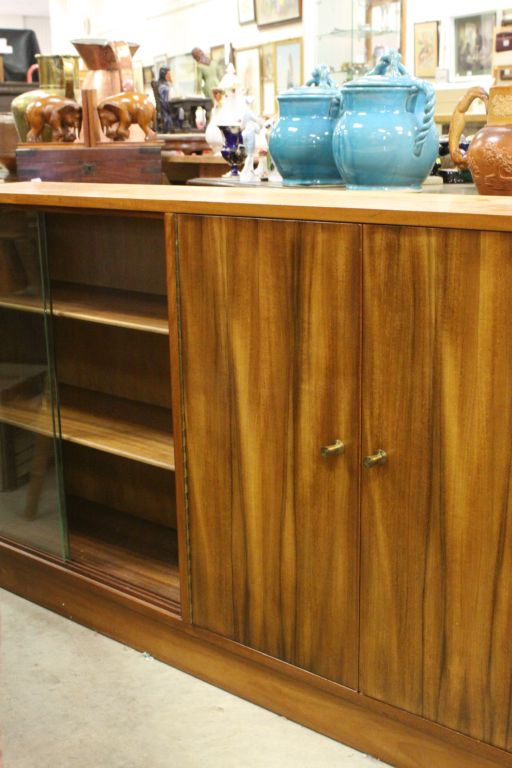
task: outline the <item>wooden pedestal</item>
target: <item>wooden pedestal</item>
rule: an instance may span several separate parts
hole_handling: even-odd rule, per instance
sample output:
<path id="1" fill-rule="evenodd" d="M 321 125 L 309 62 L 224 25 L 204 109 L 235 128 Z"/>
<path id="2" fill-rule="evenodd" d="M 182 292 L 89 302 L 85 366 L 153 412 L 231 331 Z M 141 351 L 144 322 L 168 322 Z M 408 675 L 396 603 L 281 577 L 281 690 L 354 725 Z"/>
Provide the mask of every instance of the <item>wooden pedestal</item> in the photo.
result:
<path id="1" fill-rule="evenodd" d="M 78 144 L 44 144 L 20 145 L 16 151 L 18 179 L 22 181 L 39 178 L 45 181 L 64 181 L 143 184 L 161 184 L 161 145 L 157 143 L 144 143 L 129 142 L 101 144 L 93 148 Z"/>

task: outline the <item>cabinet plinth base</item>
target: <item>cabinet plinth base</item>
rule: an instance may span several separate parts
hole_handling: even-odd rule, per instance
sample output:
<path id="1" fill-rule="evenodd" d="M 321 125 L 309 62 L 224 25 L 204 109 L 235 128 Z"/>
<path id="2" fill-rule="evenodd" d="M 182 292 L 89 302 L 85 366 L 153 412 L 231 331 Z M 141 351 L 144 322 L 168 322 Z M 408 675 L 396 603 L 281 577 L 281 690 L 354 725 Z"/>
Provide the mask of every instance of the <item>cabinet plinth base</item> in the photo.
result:
<path id="1" fill-rule="evenodd" d="M 381 703 L 202 630 L 186 624 L 169 612 L 73 571 L 65 566 L 0 542 L 0 586 L 34 602 L 139 650 L 148 651 L 156 658 L 337 740 L 375 756 L 399 768 L 512 768 L 512 754 L 485 744 L 418 717 Z"/>

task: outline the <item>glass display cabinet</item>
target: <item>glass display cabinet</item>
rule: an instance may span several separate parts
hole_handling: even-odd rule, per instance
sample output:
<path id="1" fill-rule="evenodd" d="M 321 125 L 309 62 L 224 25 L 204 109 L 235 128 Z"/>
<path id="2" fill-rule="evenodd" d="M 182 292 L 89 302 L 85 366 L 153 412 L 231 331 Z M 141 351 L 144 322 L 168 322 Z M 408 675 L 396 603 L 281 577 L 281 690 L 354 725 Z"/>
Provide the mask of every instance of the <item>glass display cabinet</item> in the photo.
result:
<path id="1" fill-rule="evenodd" d="M 352 79 L 369 71 L 383 54 L 391 48 L 400 50 L 404 60 L 405 42 L 405 0 L 319 0 L 317 7 L 317 35 L 315 61 L 328 64 L 339 82 Z"/>
<path id="2" fill-rule="evenodd" d="M 45 242 L 41 234 L 44 223 L 41 217 L 33 213 L 0 210 L 0 536 L 62 558 L 67 557 L 67 540 L 63 502 L 58 419 L 56 413 L 55 379 L 49 310 Z"/>
<path id="3" fill-rule="evenodd" d="M 142 217 L 14 212 L 0 212 L 0 539 L 56 557 L 77 571 L 180 613 L 180 603 L 175 506 L 174 459 L 169 362 L 169 336 L 164 229 L 162 221 Z"/>

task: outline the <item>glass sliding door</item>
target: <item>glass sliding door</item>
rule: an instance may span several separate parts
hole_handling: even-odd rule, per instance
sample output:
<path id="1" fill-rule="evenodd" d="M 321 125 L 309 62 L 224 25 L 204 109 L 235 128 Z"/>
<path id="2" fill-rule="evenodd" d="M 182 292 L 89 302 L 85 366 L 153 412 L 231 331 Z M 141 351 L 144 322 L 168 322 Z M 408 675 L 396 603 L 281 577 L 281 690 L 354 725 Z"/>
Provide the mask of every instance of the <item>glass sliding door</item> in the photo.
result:
<path id="1" fill-rule="evenodd" d="M 0 206 L 0 537 L 65 559 L 67 552 L 60 455 L 60 438 L 51 333 L 51 318 L 43 218 L 34 213 Z"/>

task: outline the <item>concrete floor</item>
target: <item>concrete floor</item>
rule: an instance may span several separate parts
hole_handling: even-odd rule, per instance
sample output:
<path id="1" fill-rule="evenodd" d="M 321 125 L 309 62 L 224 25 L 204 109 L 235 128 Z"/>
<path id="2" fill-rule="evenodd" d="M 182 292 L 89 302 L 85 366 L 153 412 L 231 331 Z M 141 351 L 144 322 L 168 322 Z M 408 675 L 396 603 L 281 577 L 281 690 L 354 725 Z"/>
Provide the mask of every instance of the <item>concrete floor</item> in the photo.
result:
<path id="1" fill-rule="evenodd" d="M 0 589 L 0 744 L 3 754 L 3 768 L 385 768 L 384 764 L 229 694 L 8 593 Z"/>

